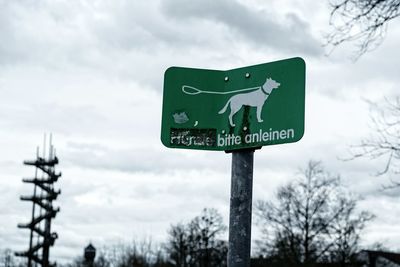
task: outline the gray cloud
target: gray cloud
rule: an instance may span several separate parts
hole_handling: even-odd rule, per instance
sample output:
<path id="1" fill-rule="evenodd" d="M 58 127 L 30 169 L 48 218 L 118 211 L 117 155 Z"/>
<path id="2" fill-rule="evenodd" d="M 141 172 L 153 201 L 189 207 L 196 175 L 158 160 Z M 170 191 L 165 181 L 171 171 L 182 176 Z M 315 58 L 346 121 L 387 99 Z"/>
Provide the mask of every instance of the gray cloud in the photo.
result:
<path id="1" fill-rule="evenodd" d="M 193 153 L 174 150 L 161 149 L 153 146 L 144 147 L 134 147 L 126 149 L 118 149 L 99 144 L 87 143 L 77 143 L 69 142 L 65 150 L 60 152 L 66 165 L 79 166 L 86 169 L 108 170 L 134 173 L 137 172 L 149 172 L 153 173 L 172 172 L 179 170 L 199 170 L 204 169 L 223 170 L 228 167 L 229 159 L 225 165 L 220 163 L 217 159 L 223 155 L 217 155 L 213 152 L 197 152 L 197 156 Z M 213 153 L 212 157 L 206 155 L 210 153 Z"/>
<path id="2" fill-rule="evenodd" d="M 217 1 L 210 0 L 204 1 L 189 1 L 181 0 L 175 1 L 168 0 L 162 2 L 162 10 L 166 15 L 179 21 L 190 20 L 211 20 L 225 26 L 233 31 L 233 36 L 239 35 L 243 39 L 251 41 L 259 47 L 269 47 L 278 50 L 283 50 L 289 52 L 303 53 L 316 56 L 321 55 L 322 51 L 321 47 L 317 40 L 311 35 L 308 23 L 303 20 L 293 13 L 288 15 L 278 24 L 279 19 L 275 18 L 272 13 L 268 13 L 264 11 L 257 12 L 250 9 L 236 1 L 227 1 L 229 0 Z"/>
<path id="3" fill-rule="evenodd" d="M 3 41 L 0 45 L 0 65 L 17 65 L 28 64 L 62 72 L 69 72 L 74 75 L 78 72 L 99 71 L 103 72 L 103 76 L 127 79 L 149 85 L 153 88 L 162 88 L 160 78 L 168 66 L 179 63 L 183 65 L 194 64 L 208 66 L 222 62 L 229 58 L 236 58 L 239 47 L 263 51 L 267 48 L 282 52 L 301 53 L 312 55 L 319 55 L 321 50 L 318 43 L 310 33 L 307 23 L 297 15 L 289 14 L 279 19 L 264 11 L 254 11 L 234 1 L 212 1 L 204 2 L 166 1 L 146 3 L 117 0 L 115 5 L 104 2 L 93 3 L 89 1 L 75 2 L 57 2 L 46 0 L 29 3 L 22 1 L 3 2 L 0 12 L 0 35 Z M 160 11 L 165 15 L 160 17 Z"/>
<path id="4" fill-rule="evenodd" d="M 22 60 L 22 59 L 27 56 L 21 53 L 22 48 L 21 45 L 23 44 L 18 44 L 18 34 L 20 30 L 17 26 L 13 23 L 15 15 L 12 6 L 11 2 L 7 1 L 0 1 L 0 36 L 2 41 L 0 43 L 0 65 L 8 64 L 8 63 Z"/>
<path id="5" fill-rule="evenodd" d="M 87 106 L 73 107 L 62 106 L 54 103 L 43 103 L 21 108 L 12 108 L 6 107 L 0 108 L 0 115 L 3 119 L 0 124 L 3 129 L 17 129 L 28 130 L 32 132 L 41 133 L 45 130 L 51 129 L 54 132 L 61 134 L 70 134 L 78 128 L 82 132 L 93 132 L 95 127 L 97 129 L 103 125 L 106 120 L 103 116 L 96 112 L 95 108 Z M 74 128 L 70 126 L 74 124 Z"/>

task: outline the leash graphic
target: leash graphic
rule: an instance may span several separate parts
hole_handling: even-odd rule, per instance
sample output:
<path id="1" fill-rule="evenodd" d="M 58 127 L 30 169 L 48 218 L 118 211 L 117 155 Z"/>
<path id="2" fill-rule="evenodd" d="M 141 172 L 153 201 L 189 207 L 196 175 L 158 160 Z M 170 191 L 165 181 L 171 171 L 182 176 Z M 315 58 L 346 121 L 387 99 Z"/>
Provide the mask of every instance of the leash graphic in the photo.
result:
<path id="1" fill-rule="evenodd" d="M 224 92 L 214 91 L 202 90 L 192 86 L 187 85 L 183 85 L 182 88 L 182 92 L 189 95 L 208 94 L 223 95 L 235 93 L 244 92 L 260 89 L 262 87 L 260 86 L 235 90 Z"/>

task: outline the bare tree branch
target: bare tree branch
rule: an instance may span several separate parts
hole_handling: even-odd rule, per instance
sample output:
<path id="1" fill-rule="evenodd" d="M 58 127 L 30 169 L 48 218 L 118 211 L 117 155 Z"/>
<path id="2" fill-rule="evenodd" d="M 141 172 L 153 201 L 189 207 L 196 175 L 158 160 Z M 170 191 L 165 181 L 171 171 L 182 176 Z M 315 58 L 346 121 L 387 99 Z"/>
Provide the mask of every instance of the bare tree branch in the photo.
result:
<path id="1" fill-rule="evenodd" d="M 400 0 L 330 0 L 331 11 L 330 24 L 332 28 L 331 32 L 325 36 L 326 40 L 326 45 L 329 49 L 331 53 L 335 47 L 345 42 L 355 42 L 357 49 L 354 55 L 354 59 L 358 59 L 361 55 L 378 47 L 382 42 L 386 34 L 389 22 L 400 15 Z"/>
<path id="2" fill-rule="evenodd" d="M 370 110 L 372 126 L 372 134 L 367 138 L 363 140 L 358 144 L 350 147 L 350 157 L 346 160 L 352 160 L 358 158 L 367 158 L 374 160 L 383 158 L 385 159 L 385 163 L 382 169 L 377 171 L 376 176 L 385 174 L 389 172 L 400 173 L 400 99 L 398 96 L 396 99 L 391 101 L 386 98 L 383 104 L 370 103 L 371 110 Z M 387 189 L 400 186 L 400 181 L 391 180 L 391 184 L 383 187 Z"/>

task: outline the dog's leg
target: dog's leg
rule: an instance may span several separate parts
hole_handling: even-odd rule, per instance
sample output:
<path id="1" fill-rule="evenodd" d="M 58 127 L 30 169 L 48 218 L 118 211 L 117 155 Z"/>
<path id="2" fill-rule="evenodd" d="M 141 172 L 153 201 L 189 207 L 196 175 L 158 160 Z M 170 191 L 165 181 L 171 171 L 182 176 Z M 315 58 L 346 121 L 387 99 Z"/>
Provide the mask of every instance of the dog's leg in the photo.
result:
<path id="1" fill-rule="evenodd" d="M 233 122 L 233 116 L 235 113 L 235 112 L 232 108 L 231 106 L 231 110 L 229 116 L 229 121 L 231 126 L 234 127 L 235 125 Z"/>
<path id="2" fill-rule="evenodd" d="M 258 122 L 263 122 L 262 117 L 261 119 L 262 106 L 261 104 L 261 106 L 257 106 L 257 118 Z"/>

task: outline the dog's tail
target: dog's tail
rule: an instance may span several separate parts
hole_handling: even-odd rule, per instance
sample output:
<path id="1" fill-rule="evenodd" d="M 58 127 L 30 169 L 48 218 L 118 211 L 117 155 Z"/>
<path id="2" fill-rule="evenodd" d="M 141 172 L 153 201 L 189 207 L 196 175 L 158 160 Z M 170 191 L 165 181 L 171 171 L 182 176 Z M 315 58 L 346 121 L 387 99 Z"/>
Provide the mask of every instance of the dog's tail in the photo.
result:
<path id="1" fill-rule="evenodd" d="M 222 114 L 225 113 L 231 101 L 231 99 L 229 99 L 226 104 L 218 113 L 218 114 Z"/>

